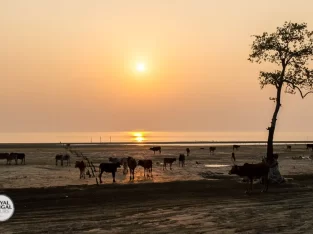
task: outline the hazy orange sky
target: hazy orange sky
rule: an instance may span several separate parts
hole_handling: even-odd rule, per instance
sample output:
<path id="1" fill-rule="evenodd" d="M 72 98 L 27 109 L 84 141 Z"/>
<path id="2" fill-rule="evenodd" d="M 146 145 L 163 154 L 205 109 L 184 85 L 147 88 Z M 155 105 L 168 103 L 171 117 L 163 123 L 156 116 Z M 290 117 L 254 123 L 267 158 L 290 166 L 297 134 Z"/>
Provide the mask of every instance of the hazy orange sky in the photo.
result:
<path id="1" fill-rule="evenodd" d="M 0 79 L 1 83 L 0 102 L 1 111 L 0 124 L 2 132 L 41 131 L 127 131 L 136 130 L 159 131 L 264 131 L 268 125 L 275 105 L 268 98 L 275 93 L 270 89 L 260 90 L 258 82 L 258 71 L 264 67 L 247 61 L 253 34 L 260 34 L 265 31 L 272 32 L 285 21 L 306 22 L 309 29 L 313 30 L 313 1 L 276 0 L 253 1 L 249 0 L 231 1 L 185 0 L 136 0 L 130 1 L 108 0 L 104 1 L 56 0 L 51 1 L 35 0 L 0 0 Z M 277 131 L 312 131 L 313 107 L 313 94 L 302 101 L 299 96 L 284 95 L 278 119 Z M 137 60 L 146 63 L 146 72 L 140 73 L 135 70 Z"/>

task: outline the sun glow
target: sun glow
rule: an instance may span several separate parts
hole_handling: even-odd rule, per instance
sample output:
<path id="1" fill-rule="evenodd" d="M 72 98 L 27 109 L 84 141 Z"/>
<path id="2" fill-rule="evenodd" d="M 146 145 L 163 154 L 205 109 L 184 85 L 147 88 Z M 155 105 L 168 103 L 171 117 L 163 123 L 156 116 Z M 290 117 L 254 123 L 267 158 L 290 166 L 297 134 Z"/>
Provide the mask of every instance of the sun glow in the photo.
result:
<path id="1" fill-rule="evenodd" d="M 146 66 L 145 63 L 141 62 L 140 62 L 136 64 L 136 70 L 139 72 L 144 72 L 146 70 Z"/>
<path id="2" fill-rule="evenodd" d="M 141 142 L 145 140 L 142 133 L 138 132 L 137 132 L 132 135 L 136 138 L 133 139 L 138 142 Z"/>

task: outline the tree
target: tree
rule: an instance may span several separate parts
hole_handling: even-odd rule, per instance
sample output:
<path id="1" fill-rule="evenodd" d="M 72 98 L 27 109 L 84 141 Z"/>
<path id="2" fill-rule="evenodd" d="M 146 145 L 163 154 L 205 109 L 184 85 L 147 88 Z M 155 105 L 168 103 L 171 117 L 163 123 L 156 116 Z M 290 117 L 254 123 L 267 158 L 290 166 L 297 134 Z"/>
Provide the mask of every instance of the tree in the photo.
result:
<path id="1" fill-rule="evenodd" d="M 273 85 L 276 89 L 276 97 L 269 97 L 276 103 L 270 126 L 267 128 L 268 132 L 267 151 L 267 161 L 273 161 L 273 142 L 277 118 L 281 105 L 281 95 L 283 88 L 286 93 L 292 94 L 299 93 L 302 98 L 305 98 L 308 94 L 313 92 L 313 70 L 309 68 L 309 64 L 313 59 L 313 32 L 308 30 L 306 23 L 297 23 L 285 22 L 282 27 L 277 27 L 276 32 L 269 34 L 265 32 L 261 35 L 254 35 L 254 40 L 252 46 L 251 45 L 252 52 L 249 56 L 249 61 L 258 63 L 269 62 L 275 65 L 278 68 L 272 72 L 260 71 L 259 78 L 261 89 L 268 85 Z"/>

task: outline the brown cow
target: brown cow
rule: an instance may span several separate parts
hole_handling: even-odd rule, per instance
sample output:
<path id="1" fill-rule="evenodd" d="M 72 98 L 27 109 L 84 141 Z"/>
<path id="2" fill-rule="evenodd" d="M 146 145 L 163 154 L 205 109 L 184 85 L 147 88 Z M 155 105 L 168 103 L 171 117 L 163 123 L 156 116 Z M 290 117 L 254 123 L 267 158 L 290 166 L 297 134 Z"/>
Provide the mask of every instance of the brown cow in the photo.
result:
<path id="1" fill-rule="evenodd" d="M 128 157 L 127 159 L 129 170 L 130 168 L 130 181 L 131 179 L 135 180 L 134 179 L 135 168 L 137 167 L 137 163 L 135 159 L 131 157 Z"/>
<path id="2" fill-rule="evenodd" d="M 172 163 L 176 161 L 176 158 L 164 158 L 163 167 L 163 171 L 165 167 L 166 170 L 166 164 L 170 164 L 170 170 L 172 170 Z"/>
<path id="3" fill-rule="evenodd" d="M 7 160 L 7 159 L 9 155 L 9 153 L 0 153 L 0 161 L 1 159 L 4 160 L 2 159 L 6 160 Z"/>
<path id="4" fill-rule="evenodd" d="M 185 155 L 184 154 L 180 154 L 179 157 L 179 167 L 181 163 L 182 167 L 184 167 L 185 163 Z"/>
<path id="5" fill-rule="evenodd" d="M 84 161 L 76 161 L 75 168 L 79 168 L 80 172 L 80 180 L 83 176 L 85 180 L 85 175 L 86 163 L 85 165 Z"/>
<path id="6" fill-rule="evenodd" d="M 11 161 L 14 160 L 16 165 L 17 163 L 17 153 L 10 153 L 7 157 L 7 164 L 10 165 L 11 165 Z"/>
<path id="7" fill-rule="evenodd" d="M 149 178 L 149 171 L 151 175 L 151 177 L 153 176 L 152 173 L 152 160 L 139 160 L 138 163 L 138 165 L 143 167 L 144 169 L 144 177 L 145 175 L 146 170 L 148 171 L 147 173 Z"/>
<path id="8" fill-rule="evenodd" d="M 229 174 L 236 174 L 241 177 L 248 177 L 248 187 L 250 181 L 250 191 L 252 192 L 253 183 L 253 179 L 262 178 L 264 183 L 264 188 L 262 191 L 262 192 L 266 192 L 268 189 L 268 181 L 269 165 L 265 163 L 261 162 L 263 163 L 254 164 L 250 164 L 246 163 L 242 166 L 240 166 L 234 165 L 229 172 Z M 246 192 L 247 194 L 249 191 L 249 186 L 248 189 Z"/>

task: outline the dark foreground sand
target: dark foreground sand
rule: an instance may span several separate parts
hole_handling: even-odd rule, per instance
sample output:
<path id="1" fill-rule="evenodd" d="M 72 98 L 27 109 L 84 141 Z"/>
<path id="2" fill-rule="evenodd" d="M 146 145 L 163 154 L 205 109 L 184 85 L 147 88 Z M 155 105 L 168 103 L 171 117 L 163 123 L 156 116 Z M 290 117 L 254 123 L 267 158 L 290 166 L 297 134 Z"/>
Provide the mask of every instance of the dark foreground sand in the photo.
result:
<path id="1" fill-rule="evenodd" d="M 163 183 L 123 184 L 89 185 L 43 188 L 10 189 L 0 190 L 0 194 L 5 193 L 13 199 L 16 207 L 16 211 L 13 217 L 8 221 L 0 224 L 1 233 L 312 233 L 313 227 L 313 190 L 311 186 L 313 181 L 313 175 L 291 175 L 293 181 L 281 186 L 271 186 L 268 193 L 260 194 L 260 185 L 255 185 L 255 190 L 253 194 L 249 195 L 244 194 L 244 184 L 238 183 L 232 176 L 222 175 L 216 175 L 214 180 L 182 181 Z"/>

